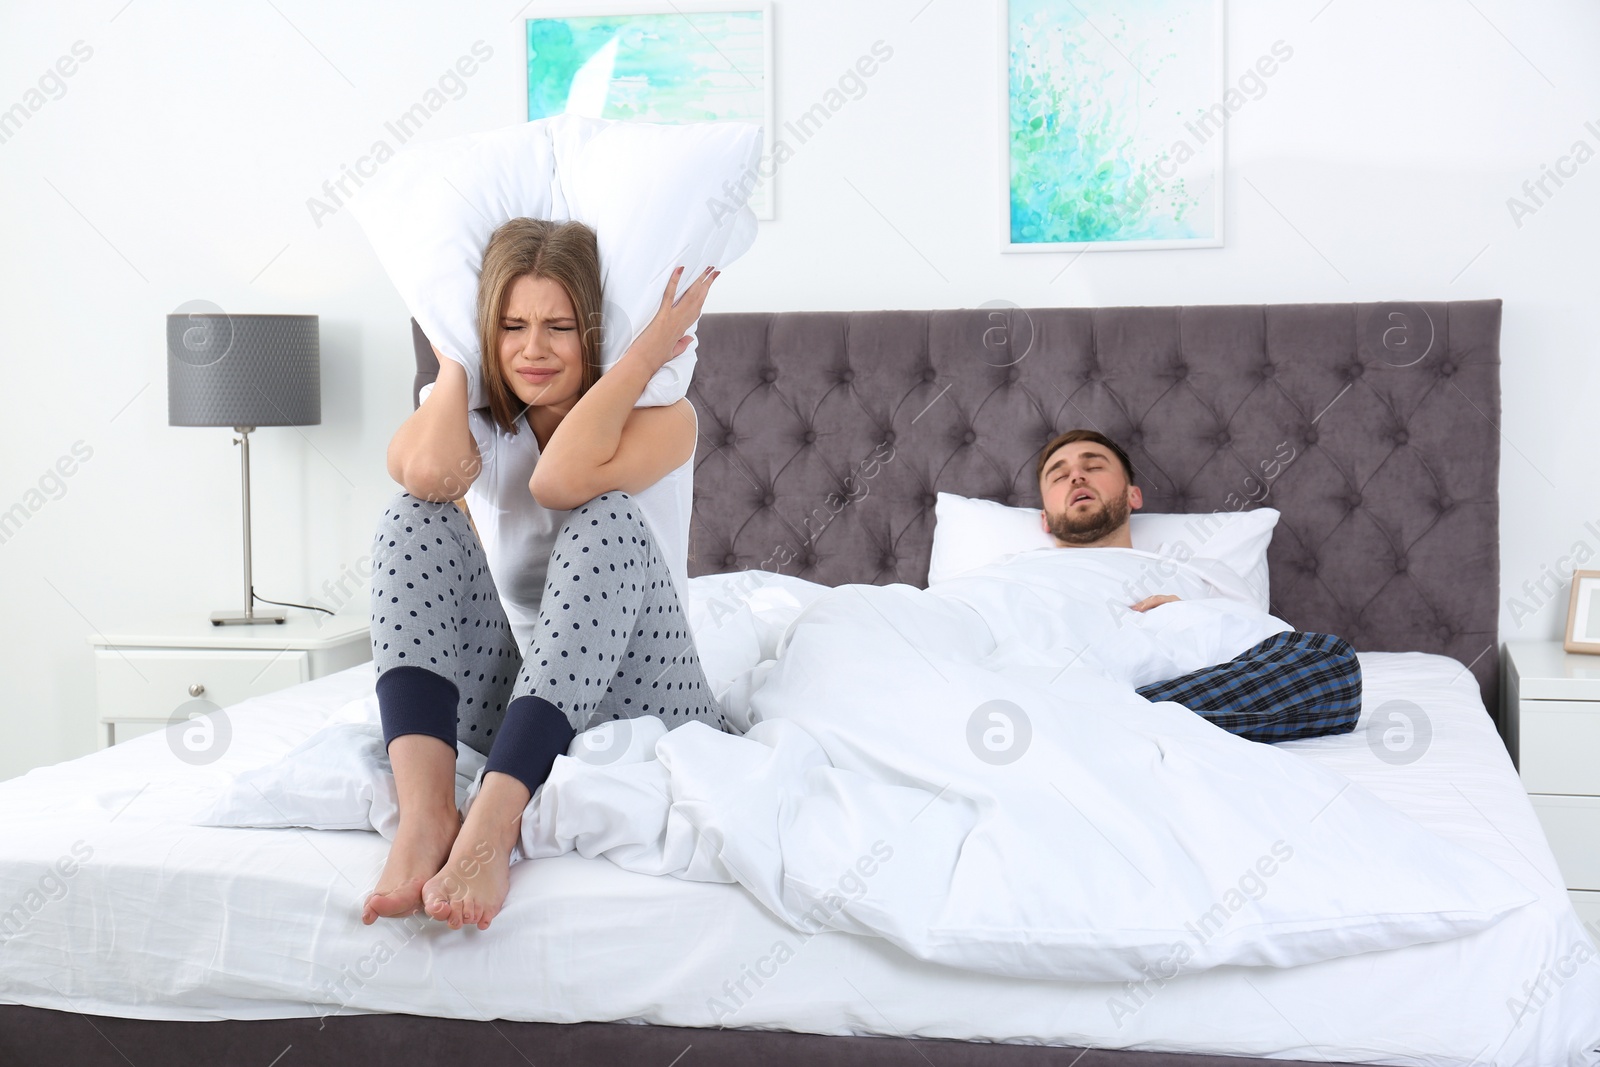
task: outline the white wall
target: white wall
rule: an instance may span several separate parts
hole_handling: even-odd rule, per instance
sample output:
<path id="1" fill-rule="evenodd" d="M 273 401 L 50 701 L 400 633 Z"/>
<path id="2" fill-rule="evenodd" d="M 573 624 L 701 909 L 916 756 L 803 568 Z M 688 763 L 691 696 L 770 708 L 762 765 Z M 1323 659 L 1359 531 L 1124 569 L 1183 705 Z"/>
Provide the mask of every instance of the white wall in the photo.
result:
<path id="1" fill-rule="evenodd" d="M 209 612 L 241 600 L 236 455 L 227 432 L 166 426 L 164 315 L 187 300 L 206 299 L 232 312 L 319 313 L 322 323 L 324 424 L 260 431 L 254 449 L 257 590 L 278 600 L 313 596 L 365 553 L 376 511 L 393 489 L 382 467 L 386 439 L 408 410 L 411 357 L 406 313 L 347 211 L 315 223 L 305 203 L 481 39 L 494 55 L 425 128 L 427 139 L 495 127 L 524 118 L 521 16 L 502 3 L 211 4 L 188 0 L 6 5 L 0 43 L 0 109 L 11 107 L 78 41 L 93 53 L 0 149 L 0 309 L 8 383 L 0 397 L 0 511 L 19 501 L 79 440 L 93 455 L 0 548 L 0 779 L 94 747 L 91 633 L 147 610 Z M 1600 552 L 1600 482 L 1589 439 L 1600 394 L 1593 365 L 1600 162 L 1591 162 L 1518 228 L 1505 201 L 1582 138 L 1600 149 L 1600 66 L 1600 10 L 1590 3 L 1433 0 L 1234 0 L 1228 18 L 1228 66 L 1232 80 L 1281 39 L 1295 54 L 1229 124 L 1226 248 L 1082 256 L 999 254 L 996 0 L 776 2 L 776 98 L 780 118 L 804 111 L 880 38 L 894 57 L 779 173 L 778 210 L 751 254 L 717 283 L 715 311 L 959 307 L 1002 298 L 1021 306 L 1504 298 L 1503 598 L 1582 542 Z M 1529 618 L 1503 609 L 1502 639 L 1555 637 L 1564 623 L 1564 592 Z"/>

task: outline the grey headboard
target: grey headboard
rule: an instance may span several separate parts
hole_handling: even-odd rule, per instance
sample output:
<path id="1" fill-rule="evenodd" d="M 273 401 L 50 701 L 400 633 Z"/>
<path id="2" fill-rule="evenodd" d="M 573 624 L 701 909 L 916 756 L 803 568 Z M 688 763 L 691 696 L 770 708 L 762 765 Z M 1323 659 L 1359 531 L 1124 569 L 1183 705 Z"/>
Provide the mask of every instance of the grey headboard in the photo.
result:
<path id="1" fill-rule="evenodd" d="M 700 419 L 689 574 L 756 568 L 779 570 L 827 584 L 926 582 L 935 493 L 941 490 L 1029 507 L 1038 504 L 1033 472 L 1038 449 L 1056 432 L 1074 427 L 1097 428 L 1126 446 L 1136 467 L 1148 511 L 1189 513 L 1268 505 L 1282 512 L 1269 554 L 1274 612 L 1300 629 L 1338 633 L 1363 650 L 1439 652 L 1471 665 L 1486 705 L 1498 719 L 1498 460 L 1500 300 L 1437 303 L 1333 304 L 708 314 L 699 323 L 699 363 L 690 395 Z M 435 358 L 418 332 L 418 384 L 431 379 Z"/>

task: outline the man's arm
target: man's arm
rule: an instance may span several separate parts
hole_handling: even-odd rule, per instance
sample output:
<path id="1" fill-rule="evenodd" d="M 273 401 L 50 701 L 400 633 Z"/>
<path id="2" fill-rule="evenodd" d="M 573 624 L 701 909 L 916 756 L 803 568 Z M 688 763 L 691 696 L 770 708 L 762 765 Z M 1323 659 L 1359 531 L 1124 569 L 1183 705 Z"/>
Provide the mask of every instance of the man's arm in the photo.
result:
<path id="1" fill-rule="evenodd" d="M 466 371 L 458 363 L 440 355 L 438 377 L 432 390 L 416 411 L 397 430 L 387 450 L 387 465 L 390 476 L 413 496 L 430 501 L 450 501 L 462 497 L 481 471 L 481 458 L 468 424 Z"/>

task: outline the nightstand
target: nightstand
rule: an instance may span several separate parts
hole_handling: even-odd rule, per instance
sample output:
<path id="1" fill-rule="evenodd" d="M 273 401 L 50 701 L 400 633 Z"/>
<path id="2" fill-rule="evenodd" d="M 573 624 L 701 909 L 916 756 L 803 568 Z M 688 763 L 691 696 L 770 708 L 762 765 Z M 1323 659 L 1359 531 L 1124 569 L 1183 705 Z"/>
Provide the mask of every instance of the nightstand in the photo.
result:
<path id="1" fill-rule="evenodd" d="M 296 612 L 283 624 L 213 626 L 202 611 L 183 616 L 142 620 L 134 627 L 112 628 L 88 638 L 94 650 L 99 723 L 103 726 L 101 748 L 167 726 L 179 709 L 192 704 L 181 716 L 231 704 L 329 674 L 371 660 L 370 620 L 364 615 L 325 615 Z"/>
<path id="2" fill-rule="evenodd" d="M 1565 653 L 1560 642 L 1511 642 L 1506 645 L 1503 704 L 1508 726 L 1508 746 L 1559 865 L 1575 906 L 1583 920 L 1600 922 L 1600 656 Z"/>

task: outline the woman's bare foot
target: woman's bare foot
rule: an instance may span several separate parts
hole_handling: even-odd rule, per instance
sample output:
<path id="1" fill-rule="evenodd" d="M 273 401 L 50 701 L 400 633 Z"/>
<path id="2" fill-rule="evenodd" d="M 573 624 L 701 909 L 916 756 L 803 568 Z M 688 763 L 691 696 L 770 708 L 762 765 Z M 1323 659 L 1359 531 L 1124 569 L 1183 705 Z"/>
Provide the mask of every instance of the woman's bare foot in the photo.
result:
<path id="1" fill-rule="evenodd" d="M 421 887 L 424 913 L 457 929 L 472 924 L 485 931 L 502 908 L 508 892 L 510 852 L 518 837 L 522 812 L 531 794 L 520 780 L 497 771 L 488 773 L 442 869 Z"/>
<path id="2" fill-rule="evenodd" d="M 426 880 L 440 870 L 462 826 L 461 814 L 452 805 L 450 811 L 423 815 L 403 814 L 386 863 L 373 891 L 364 902 L 362 923 L 370 925 L 379 917 L 402 917 L 422 910 L 423 886 Z"/>

